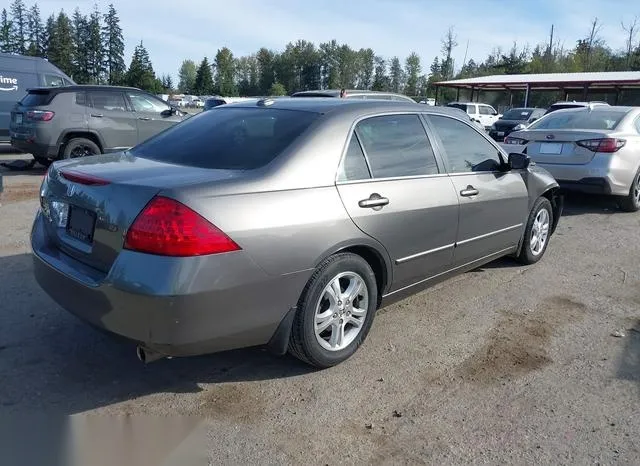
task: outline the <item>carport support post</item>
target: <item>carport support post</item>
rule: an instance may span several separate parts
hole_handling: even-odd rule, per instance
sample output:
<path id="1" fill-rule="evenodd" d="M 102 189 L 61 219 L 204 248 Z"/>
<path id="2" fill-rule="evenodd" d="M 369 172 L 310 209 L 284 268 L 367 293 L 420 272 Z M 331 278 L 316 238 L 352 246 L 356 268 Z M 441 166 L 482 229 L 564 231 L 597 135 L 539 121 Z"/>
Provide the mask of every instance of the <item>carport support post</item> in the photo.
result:
<path id="1" fill-rule="evenodd" d="M 457 87 L 456 96 L 456 102 L 458 102 L 460 97 L 460 89 L 461 88 Z"/>
<path id="2" fill-rule="evenodd" d="M 470 102 L 473 102 L 474 97 L 474 93 L 475 89 L 474 87 L 471 87 Z"/>
<path id="3" fill-rule="evenodd" d="M 434 104 L 437 105 L 438 101 L 439 86 L 435 86 L 435 94 L 434 98 L 435 100 Z"/>
<path id="4" fill-rule="evenodd" d="M 527 84 L 526 87 L 524 103 L 524 107 L 528 107 L 529 98 L 530 88 L 531 88 L 530 84 Z"/>
<path id="5" fill-rule="evenodd" d="M 586 101 L 587 101 L 588 95 L 589 84 L 585 84 L 583 88 L 583 100 Z"/>
<path id="6" fill-rule="evenodd" d="M 620 92 L 620 88 L 619 87 L 615 87 L 616 92 L 615 96 L 615 100 L 614 104 L 616 107 L 619 103 Z"/>

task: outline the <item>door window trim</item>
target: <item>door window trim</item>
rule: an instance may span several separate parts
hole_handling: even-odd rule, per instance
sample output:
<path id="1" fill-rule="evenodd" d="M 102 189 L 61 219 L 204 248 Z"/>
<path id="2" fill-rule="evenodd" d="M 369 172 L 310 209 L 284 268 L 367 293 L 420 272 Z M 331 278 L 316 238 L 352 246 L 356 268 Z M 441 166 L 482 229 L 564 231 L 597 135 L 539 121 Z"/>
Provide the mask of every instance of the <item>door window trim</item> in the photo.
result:
<path id="1" fill-rule="evenodd" d="M 452 119 L 463 123 L 485 139 L 489 144 L 495 148 L 503 164 L 506 164 L 507 159 L 502 148 L 486 134 L 484 134 L 476 127 L 468 122 L 454 116 L 441 113 L 422 112 L 425 121 L 433 134 L 434 141 L 438 146 L 438 151 L 442 154 L 442 158 L 444 162 L 445 171 L 448 176 L 459 176 L 483 174 L 504 174 L 508 172 L 498 170 L 471 172 L 450 172 L 449 165 L 448 156 L 443 143 L 429 118 L 432 116 L 443 117 Z"/>
<path id="2" fill-rule="evenodd" d="M 98 89 L 90 89 L 85 92 L 89 102 L 88 107 L 99 110 L 118 112 L 125 114 L 131 111 L 131 106 L 129 101 L 126 95 L 123 91 L 119 90 L 115 90 L 104 89 L 106 90 Z M 125 111 L 121 112 L 118 110 L 108 110 L 98 107 L 94 107 L 94 102 L 93 97 L 95 93 L 111 93 L 115 94 L 118 93 L 122 96 L 125 106 Z"/>
<path id="3" fill-rule="evenodd" d="M 400 111 L 383 111 L 358 117 L 350 126 L 349 133 L 340 158 L 339 158 L 334 181 L 335 185 L 341 185 L 354 184 L 368 182 L 379 182 L 411 179 L 432 178 L 449 176 L 446 172 L 446 165 L 444 164 L 435 141 L 433 139 L 432 133 L 425 123 L 422 112 Z M 413 115 L 417 116 L 425 132 L 425 134 L 432 148 L 438 172 L 437 174 L 415 175 L 407 175 L 379 178 L 374 177 L 369 162 L 369 157 L 365 148 L 358 138 L 358 142 L 364 154 L 368 169 L 371 175 L 370 179 L 341 181 L 338 180 L 338 170 L 348 150 L 352 135 L 355 135 L 355 129 L 358 123 L 367 119 L 384 116 L 392 116 L 394 115 Z"/>

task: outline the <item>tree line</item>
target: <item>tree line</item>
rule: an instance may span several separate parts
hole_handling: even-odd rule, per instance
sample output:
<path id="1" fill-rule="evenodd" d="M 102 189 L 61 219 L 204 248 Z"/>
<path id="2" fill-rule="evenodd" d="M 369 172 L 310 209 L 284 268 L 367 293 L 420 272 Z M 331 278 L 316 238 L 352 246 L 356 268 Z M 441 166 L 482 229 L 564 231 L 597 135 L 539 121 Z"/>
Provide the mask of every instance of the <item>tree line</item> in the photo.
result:
<path id="1" fill-rule="evenodd" d="M 88 15 L 76 9 L 71 17 L 62 10 L 42 21 L 37 3 L 28 8 L 23 0 L 13 0 L 8 11 L 3 8 L 0 20 L 0 50 L 5 52 L 45 57 L 79 83 L 116 84 L 133 86 L 157 93 L 180 92 L 199 95 L 283 95 L 302 90 L 352 88 L 397 92 L 416 97 L 434 96 L 434 81 L 498 74 L 640 70 L 640 44 L 637 39 L 639 25 L 637 18 L 621 23 L 619 31 L 625 38 L 625 49 L 615 51 L 601 38 L 602 24 L 596 17 L 585 29 L 585 34 L 572 46 L 566 46 L 555 37 L 553 27 L 548 38 L 533 46 L 514 43 L 507 51 L 497 47 L 482 61 L 464 58 L 461 64 L 455 63 L 453 56 L 459 46 L 457 32 L 451 27 L 441 41 L 441 49 L 429 66 L 424 66 L 415 50 L 402 60 L 398 57 L 383 57 L 370 48 L 355 49 L 334 40 L 317 44 L 303 40 L 288 43 L 281 52 L 263 47 L 248 56 L 237 56 L 227 47 L 219 48 L 211 60 L 205 56 L 199 63 L 185 59 L 178 70 L 178 82 L 174 83 L 171 75 L 156 76 L 148 52 L 142 42 L 136 46 L 129 67 L 125 66 L 123 33 L 117 12 L 112 4 L 102 13 L 96 5 Z M 452 100 L 451 90 L 444 90 L 443 100 Z"/>

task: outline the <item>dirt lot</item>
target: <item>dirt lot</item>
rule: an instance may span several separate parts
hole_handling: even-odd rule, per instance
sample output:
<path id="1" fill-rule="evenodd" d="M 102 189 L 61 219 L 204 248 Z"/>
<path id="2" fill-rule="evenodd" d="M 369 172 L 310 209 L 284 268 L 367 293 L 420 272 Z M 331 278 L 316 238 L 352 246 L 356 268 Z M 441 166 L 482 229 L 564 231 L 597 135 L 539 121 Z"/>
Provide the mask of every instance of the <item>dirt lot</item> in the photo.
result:
<path id="1" fill-rule="evenodd" d="M 57 307 L 37 286 L 32 276 L 28 232 L 37 204 L 37 192 L 43 170 L 6 177 L 0 217 L 0 418 L 13 414 L 123 414 L 192 415 L 205 417 L 207 449 L 212 463 L 400 464 L 503 463 L 640 464 L 640 215 L 619 213 L 610 200 L 572 197 L 543 261 L 533 267 L 521 267 L 506 259 L 461 276 L 379 312 L 367 342 L 353 359 L 331 370 L 313 371 L 289 357 L 277 358 L 257 348 L 186 360 L 166 360 L 144 366 L 136 360 L 133 345 L 102 336 Z"/>

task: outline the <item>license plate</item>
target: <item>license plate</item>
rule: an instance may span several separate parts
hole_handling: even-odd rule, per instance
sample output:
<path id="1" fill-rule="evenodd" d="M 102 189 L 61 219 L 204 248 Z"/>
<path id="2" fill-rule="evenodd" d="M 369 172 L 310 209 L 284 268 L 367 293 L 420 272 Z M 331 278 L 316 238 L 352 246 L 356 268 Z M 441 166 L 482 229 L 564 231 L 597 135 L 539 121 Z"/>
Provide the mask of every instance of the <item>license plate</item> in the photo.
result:
<path id="1" fill-rule="evenodd" d="M 561 154 L 563 146 L 563 144 L 561 143 L 541 143 L 540 146 L 540 153 L 543 154 L 547 154 L 556 155 Z"/>
<path id="2" fill-rule="evenodd" d="M 500 137 L 505 135 L 505 132 L 501 131 L 499 131 L 495 134 Z"/>
<path id="3" fill-rule="evenodd" d="M 70 206 L 66 231 L 68 235 L 78 240 L 86 243 L 90 243 L 93 241 L 93 237 L 96 217 L 94 212 L 74 206 Z"/>
<path id="4" fill-rule="evenodd" d="M 19 113 L 18 113 L 14 115 L 14 120 L 16 124 L 22 124 L 23 120 L 23 114 Z"/>

